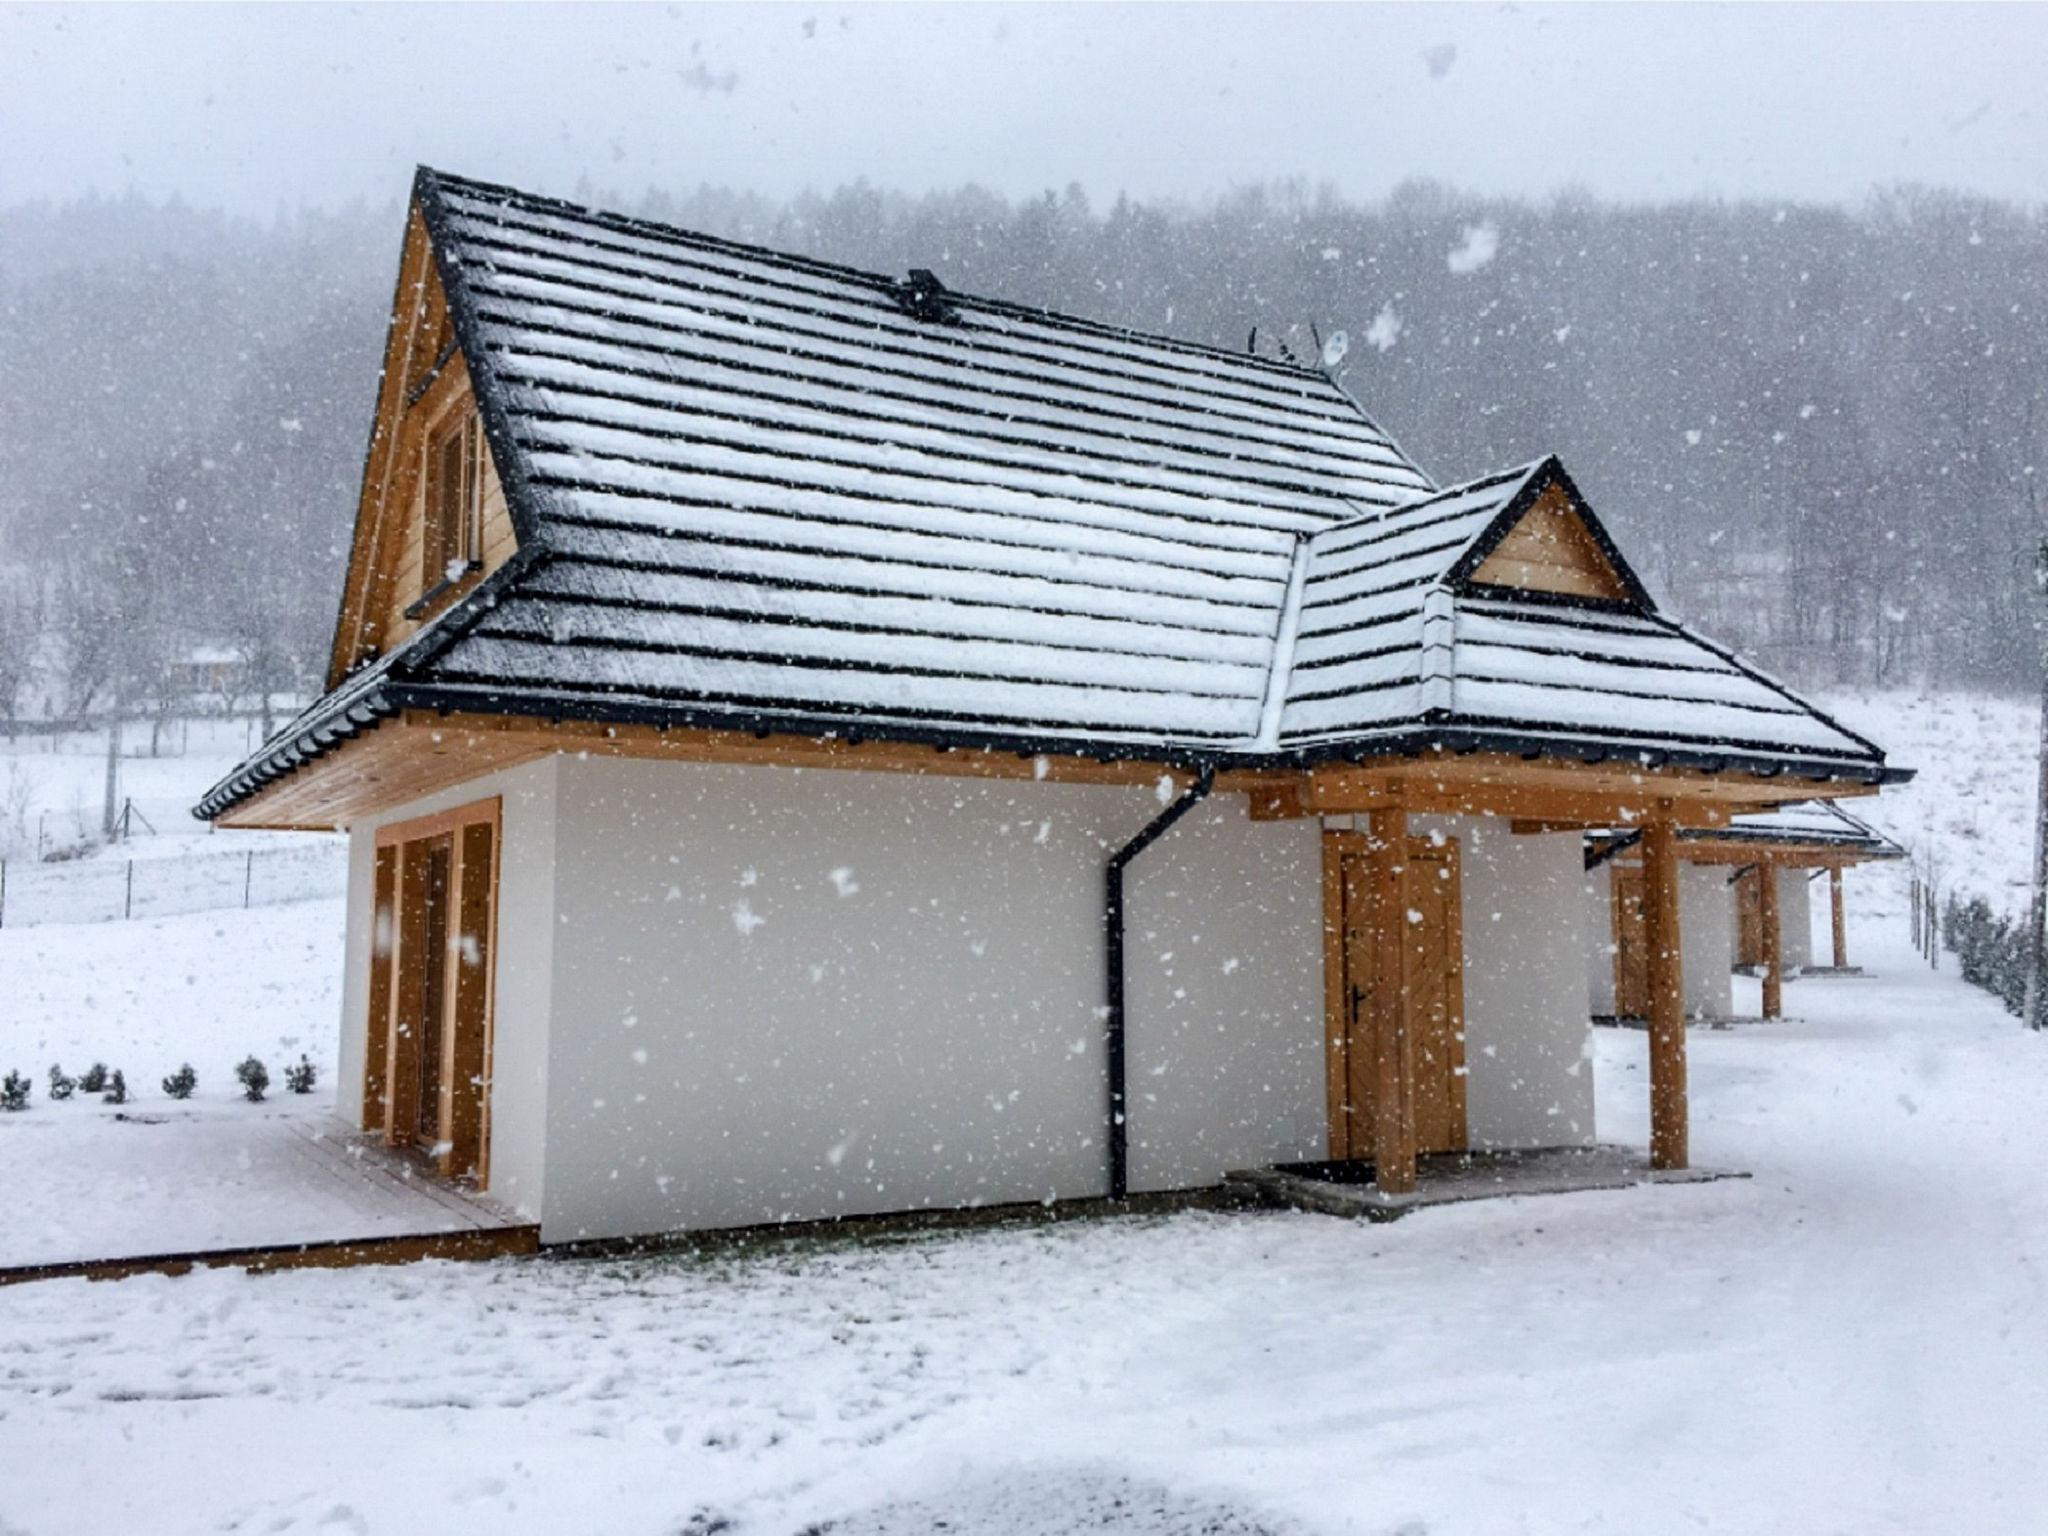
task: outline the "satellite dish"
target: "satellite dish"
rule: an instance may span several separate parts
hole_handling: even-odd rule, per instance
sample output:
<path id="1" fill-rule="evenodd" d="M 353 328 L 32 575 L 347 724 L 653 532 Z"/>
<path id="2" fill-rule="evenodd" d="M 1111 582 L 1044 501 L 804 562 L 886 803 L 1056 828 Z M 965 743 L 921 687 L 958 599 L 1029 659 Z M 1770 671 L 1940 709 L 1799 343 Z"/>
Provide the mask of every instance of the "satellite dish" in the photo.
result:
<path id="1" fill-rule="evenodd" d="M 1348 335 L 1344 330 L 1334 331 L 1324 342 L 1322 350 L 1322 361 L 1324 368 L 1332 370 L 1339 366 L 1348 352 Z"/>

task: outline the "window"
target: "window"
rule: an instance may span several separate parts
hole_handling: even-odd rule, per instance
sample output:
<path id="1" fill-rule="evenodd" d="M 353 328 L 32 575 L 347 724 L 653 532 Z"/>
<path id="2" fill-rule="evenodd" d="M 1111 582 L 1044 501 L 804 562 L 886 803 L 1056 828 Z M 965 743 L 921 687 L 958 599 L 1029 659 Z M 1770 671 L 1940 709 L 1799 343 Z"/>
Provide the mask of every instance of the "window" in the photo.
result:
<path id="1" fill-rule="evenodd" d="M 429 435 L 425 479 L 425 518 L 422 543 L 422 591 L 432 594 L 463 578 L 481 558 L 482 442 L 481 422 L 473 408 L 464 408 L 436 426 Z"/>

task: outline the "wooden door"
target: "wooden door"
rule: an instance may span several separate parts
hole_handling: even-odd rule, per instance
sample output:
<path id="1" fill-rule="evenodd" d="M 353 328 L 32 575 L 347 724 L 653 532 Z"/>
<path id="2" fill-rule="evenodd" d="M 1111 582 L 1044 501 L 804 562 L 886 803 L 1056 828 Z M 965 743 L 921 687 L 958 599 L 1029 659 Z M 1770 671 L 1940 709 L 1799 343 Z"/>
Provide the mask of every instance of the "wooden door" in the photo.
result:
<path id="1" fill-rule="evenodd" d="M 1460 1151 L 1468 1144 L 1462 980 L 1462 897 L 1458 843 L 1412 837 L 1403 868 L 1399 910 L 1388 915 L 1403 927 L 1401 987 L 1407 1027 L 1413 1046 L 1409 1091 L 1414 1103 L 1417 1152 Z M 1376 1139 L 1377 1061 L 1373 1023 L 1372 926 L 1378 919 L 1371 897 L 1370 865 L 1361 837 L 1330 833 L 1327 901 L 1332 907 L 1325 986 L 1335 990 L 1330 1011 L 1331 1156 L 1369 1160 Z"/>
<path id="2" fill-rule="evenodd" d="M 1743 967 L 1762 966 L 1765 962 L 1761 900 L 1761 866 L 1752 866 L 1739 874 L 1734 881 L 1737 924 L 1737 947 L 1736 964 Z"/>
<path id="3" fill-rule="evenodd" d="M 375 1114 L 389 1144 L 426 1147 L 441 1174 L 487 1182 L 499 802 L 494 800 L 381 830 L 373 891 L 370 1042 L 365 1054 L 365 1117 Z"/>
<path id="4" fill-rule="evenodd" d="M 1404 948 L 1409 1028 L 1413 1039 L 1416 1146 L 1418 1153 L 1464 1150 L 1467 1140 L 1462 994 L 1461 897 L 1457 843 L 1448 840 L 1438 845 L 1418 837 L 1411 845 L 1403 885 L 1407 942 Z"/>
<path id="5" fill-rule="evenodd" d="M 1610 863 L 1614 957 L 1614 1012 L 1617 1017 L 1638 1019 L 1647 1018 L 1649 1007 L 1647 932 L 1643 871 L 1641 865 Z"/>
<path id="6" fill-rule="evenodd" d="M 419 983 L 416 1012 L 418 1066 L 411 1127 L 415 1141 L 430 1149 L 438 1149 L 444 1140 L 442 1120 L 443 1053 L 448 1026 L 451 868 L 453 859 L 452 838 L 446 835 L 420 840 L 407 846 L 407 859 L 418 858 L 422 867 L 418 888 L 421 909 L 417 930 Z"/>

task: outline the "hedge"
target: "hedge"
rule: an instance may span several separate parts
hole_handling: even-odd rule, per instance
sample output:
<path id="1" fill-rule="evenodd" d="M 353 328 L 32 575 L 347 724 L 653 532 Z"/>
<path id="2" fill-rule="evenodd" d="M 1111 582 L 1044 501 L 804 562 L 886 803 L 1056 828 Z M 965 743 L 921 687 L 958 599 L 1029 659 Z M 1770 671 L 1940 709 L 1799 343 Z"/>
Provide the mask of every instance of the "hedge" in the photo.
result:
<path id="1" fill-rule="evenodd" d="M 1951 895 L 1945 904 L 1942 917 L 1943 936 L 1947 947 L 1958 957 L 1962 978 L 1997 995 L 2012 1014 L 2023 1013 L 2027 962 L 2024 920 L 1997 915 L 1983 898 L 1975 897 L 1965 902 Z"/>

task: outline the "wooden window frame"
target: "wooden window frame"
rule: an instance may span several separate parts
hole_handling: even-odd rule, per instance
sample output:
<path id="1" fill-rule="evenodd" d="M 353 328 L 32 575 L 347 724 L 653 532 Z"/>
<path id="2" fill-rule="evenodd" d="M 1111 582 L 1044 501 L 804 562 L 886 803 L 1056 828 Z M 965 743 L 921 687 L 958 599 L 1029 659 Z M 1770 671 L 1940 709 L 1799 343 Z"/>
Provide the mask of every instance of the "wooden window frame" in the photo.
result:
<path id="1" fill-rule="evenodd" d="M 427 423 L 422 439 L 420 476 L 421 542 L 420 596 L 404 611 L 413 620 L 437 610 L 449 596 L 468 584 L 482 568 L 485 445 L 481 420 L 473 398 L 466 394 L 457 398 Z M 444 459 L 451 445 L 457 445 L 455 509 L 452 527 L 447 519 L 444 498 L 448 479 Z"/>
<path id="2" fill-rule="evenodd" d="M 419 862 L 431 844 L 446 838 L 450 864 L 447 903 L 455 932 L 481 931 L 482 953 L 468 978 L 460 945 L 446 944 L 441 955 L 425 954 L 422 963 L 443 965 L 437 1152 L 430 1160 L 443 1177 L 469 1176 L 477 1190 L 488 1188 L 493 1075 L 499 891 L 503 861 L 502 798 L 493 797 L 376 829 L 377 876 L 372 907 L 387 882 L 393 898 L 391 951 L 378 957 L 373 939 L 364 1093 L 365 1129 L 381 1129 L 388 1145 L 402 1147 L 414 1144 L 419 1082 L 418 1042 L 407 1039 L 399 1026 L 403 993 L 414 962 L 408 952 L 425 948 L 422 916 L 415 909 Z M 467 1081 L 477 1085 L 473 1096 L 460 1092 Z"/>

